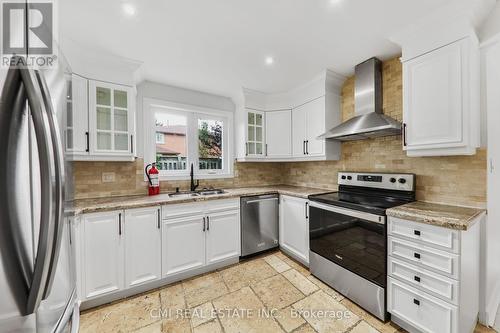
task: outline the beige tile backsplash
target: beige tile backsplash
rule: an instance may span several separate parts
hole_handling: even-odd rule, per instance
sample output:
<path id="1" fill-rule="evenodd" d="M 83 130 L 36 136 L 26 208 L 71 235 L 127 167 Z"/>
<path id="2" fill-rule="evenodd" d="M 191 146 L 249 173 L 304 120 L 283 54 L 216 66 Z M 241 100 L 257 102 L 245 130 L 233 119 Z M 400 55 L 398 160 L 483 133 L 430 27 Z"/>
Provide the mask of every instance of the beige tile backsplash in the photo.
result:
<path id="1" fill-rule="evenodd" d="M 337 188 L 337 171 L 407 172 L 417 174 L 417 198 L 424 201 L 481 207 L 485 207 L 486 197 L 486 150 L 481 148 L 475 156 L 437 157 L 407 157 L 402 149 L 401 136 L 395 136 L 342 143 L 342 157 L 341 161 L 272 163 L 235 163 L 235 178 L 199 181 L 201 186 L 232 187 L 285 184 L 333 189 Z M 147 186 L 143 178 L 143 160 L 139 159 L 134 162 L 74 162 L 74 169 L 76 198 L 102 197 L 141 194 L 146 194 Z M 383 63 L 383 113 L 402 121 L 402 65 L 396 57 Z M 344 120 L 354 116 L 354 76 L 346 80 L 342 92 L 342 111 Z M 161 182 L 161 190 L 167 192 L 179 187 L 186 190 L 189 186 L 189 181 Z M 102 183 L 102 172 L 116 172 L 115 181 L 111 183 Z"/>
<path id="2" fill-rule="evenodd" d="M 134 162 L 74 162 L 75 192 L 75 198 L 89 198 L 143 194 L 147 194 L 147 184 L 144 180 L 143 159 L 138 159 Z M 283 165 L 278 163 L 235 163 L 234 170 L 234 178 L 215 179 L 207 180 L 200 179 L 200 188 L 212 186 L 225 188 L 284 184 L 285 180 L 283 176 Z M 169 181 L 167 182 L 161 181 L 160 186 L 162 192 L 173 192 L 178 186 L 182 190 L 189 189 L 190 181 Z M 109 183 L 102 182 L 102 172 L 115 172 L 115 182 Z"/>

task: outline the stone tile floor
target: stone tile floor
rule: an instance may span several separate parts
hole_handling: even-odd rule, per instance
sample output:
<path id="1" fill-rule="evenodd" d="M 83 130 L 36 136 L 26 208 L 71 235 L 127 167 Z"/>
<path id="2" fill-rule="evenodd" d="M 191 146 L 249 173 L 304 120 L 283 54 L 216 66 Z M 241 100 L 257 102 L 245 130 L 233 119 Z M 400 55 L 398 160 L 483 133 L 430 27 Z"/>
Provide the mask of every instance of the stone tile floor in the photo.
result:
<path id="1" fill-rule="evenodd" d="M 198 333 L 237 332 L 241 333 L 290 332 L 299 333 L 348 332 L 353 333 L 400 332 L 404 331 L 391 322 L 383 323 L 311 275 L 307 269 L 280 252 L 271 252 L 220 270 L 173 284 L 143 294 L 82 312 L 80 333 L 95 332 L 181 333 L 188 332 Z M 477 326 L 475 333 L 496 332 L 483 326 Z"/>

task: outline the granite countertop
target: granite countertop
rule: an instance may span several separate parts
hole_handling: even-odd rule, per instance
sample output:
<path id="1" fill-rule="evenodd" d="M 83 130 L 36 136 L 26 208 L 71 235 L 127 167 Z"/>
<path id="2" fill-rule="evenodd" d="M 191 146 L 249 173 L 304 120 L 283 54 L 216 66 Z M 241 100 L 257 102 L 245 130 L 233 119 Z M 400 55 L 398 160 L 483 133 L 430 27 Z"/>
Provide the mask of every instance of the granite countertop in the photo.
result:
<path id="1" fill-rule="evenodd" d="M 236 198 L 246 196 L 250 196 L 268 194 L 279 194 L 292 196 L 306 199 L 310 195 L 331 192 L 332 190 L 314 188 L 283 185 L 275 186 L 251 187 L 224 189 L 225 193 L 214 195 L 185 198 L 181 198 L 169 197 L 167 193 L 154 196 L 128 196 L 86 199 L 78 199 L 73 201 L 72 210 L 75 215 L 97 212 L 137 208 L 159 205 L 196 202 L 221 199 Z"/>
<path id="2" fill-rule="evenodd" d="M 415 202 L 388 209 L 386 212 L 388 216 L 424 223 L 457 230 L 466 230 L 472 226 L 477 221 L 479 216 L 485 212 L 485 209 L 468 208 L 464 207 L 436 204 L 417 201 Z"/>

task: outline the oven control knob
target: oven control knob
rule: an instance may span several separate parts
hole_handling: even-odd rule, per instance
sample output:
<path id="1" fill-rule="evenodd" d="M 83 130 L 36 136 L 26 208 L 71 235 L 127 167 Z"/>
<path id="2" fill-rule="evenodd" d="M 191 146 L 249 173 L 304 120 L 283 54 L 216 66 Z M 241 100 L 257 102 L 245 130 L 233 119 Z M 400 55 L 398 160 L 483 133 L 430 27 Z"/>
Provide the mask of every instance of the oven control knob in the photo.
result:
<path id="1" fill-rule="evenodd" d="M 396 178 L 392 177 L 391 179 L 390 177 L 390 182 L 392 183 L 396 183 Z"/>
<path id="2" fill-rule="evenodd" d="M 343 175 L 342 174 L 341 179 L 345 180 L 347 178 L 345 177 L 347 176 Z"/>
<path id="3" fill-rule="evenodd" d="M 402 178 L 399 178 L 398 182 L 401 184 L 405 184 L 406 183 L 406 179 Z"/>
<path id="4" fill-rule="evenodd" d="M 352 176 L 347 176 L 348 181 L 349 180 L 352 180 Z"/>

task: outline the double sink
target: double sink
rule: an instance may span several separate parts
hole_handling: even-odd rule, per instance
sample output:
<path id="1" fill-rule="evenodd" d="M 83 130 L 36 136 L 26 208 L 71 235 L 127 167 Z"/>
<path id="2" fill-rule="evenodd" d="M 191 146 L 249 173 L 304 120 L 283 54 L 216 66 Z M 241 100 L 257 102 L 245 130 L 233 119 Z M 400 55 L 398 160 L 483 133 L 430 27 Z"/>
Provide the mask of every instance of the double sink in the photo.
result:
<path id="1" fill-rule="evenodd" d="M 173 198 L 177 198 L 181 199 L 186 198 L 191 198 L 195 197 L 204 196 L 217 195 L 225 193 L 224 190 L 220 189 L 203 189 L 205 190 L 181 192 L 169 193 L 169 197 Z"/>

